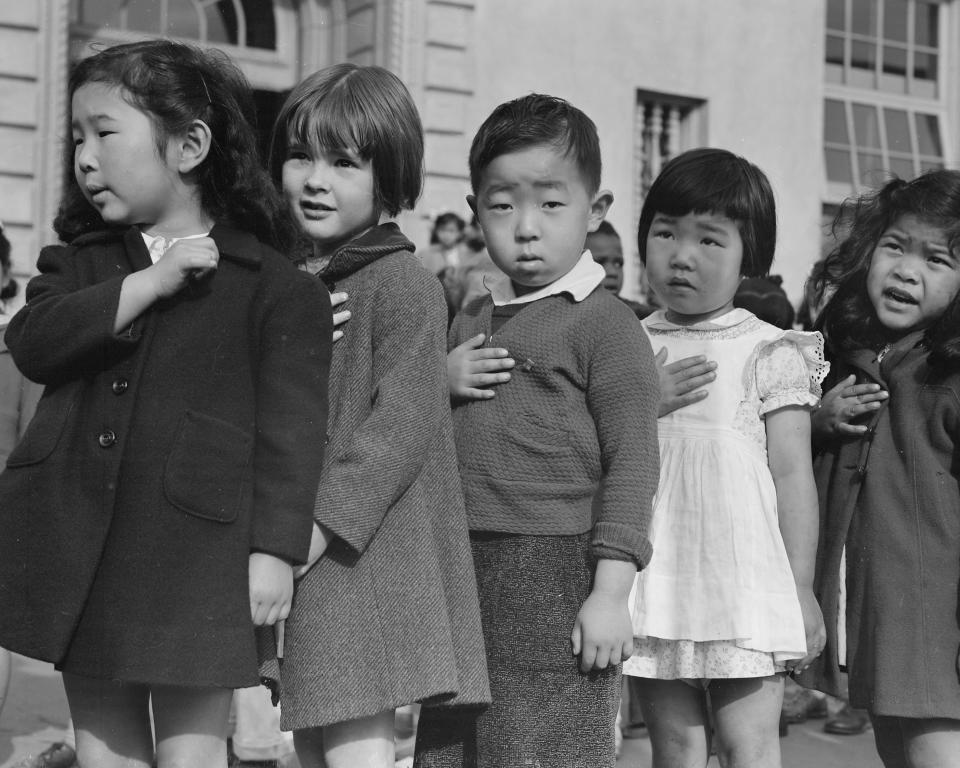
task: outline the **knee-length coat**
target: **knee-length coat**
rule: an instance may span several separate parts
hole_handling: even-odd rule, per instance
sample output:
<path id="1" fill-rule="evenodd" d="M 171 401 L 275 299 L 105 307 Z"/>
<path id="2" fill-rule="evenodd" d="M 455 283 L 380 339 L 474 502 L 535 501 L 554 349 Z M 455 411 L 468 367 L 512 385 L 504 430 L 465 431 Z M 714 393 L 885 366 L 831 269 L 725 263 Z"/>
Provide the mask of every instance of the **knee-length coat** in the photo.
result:
<path id="1" fill-rule="evenodd" d="M 306 557 L 326 424 L 326 391 L 332 320 L 327 290 L 250 235 L 218 226 L 210 233 L 221 254 L 218 269 L 167 299 L 156 302 L 119 334 L 113 328 L 123 278 L 152 264 L 138 229 L 83 235 L 70 245 L 44 248 L 23 309 L 12 319 L 5 338 L 21 371 L 46 387 L 35 416 L 0 477 L 0 646 L 91 676 L 139 682 L 240 687 L 258 683 L 254 633 L 249 604 L 248 561 L 252 549 L 301 563 Z"/>
<path id="2" fill-rule="evenodd" d="M 282 677 L 282 726 L 286 729 L 316 727 L 357 718 L 411 702 L 444 700 L 448 703 L 470 705 L 490 702 L 477 593 L 453 438 L 446 375 L 446 307 L 440 282 L 417 262 L 413 246 L 394 224 L 383 224 L 340 249 L 320 275 L 332 291 L 347 291 L 351 317 L 334 349 L 331 372 L 329 440 L 314 515 L 336 538 L 318 563 L 297 583 L 291 616 L 286 623 Z"/>

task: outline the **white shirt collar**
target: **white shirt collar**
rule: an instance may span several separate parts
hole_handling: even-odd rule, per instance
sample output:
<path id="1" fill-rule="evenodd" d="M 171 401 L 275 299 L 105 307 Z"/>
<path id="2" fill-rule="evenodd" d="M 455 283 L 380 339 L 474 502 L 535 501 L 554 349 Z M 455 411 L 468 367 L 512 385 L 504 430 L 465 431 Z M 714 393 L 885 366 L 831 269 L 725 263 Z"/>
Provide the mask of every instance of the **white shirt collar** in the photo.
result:
<path id="1" fill-rule="evenodd" d="M 141 235 L 144 241 L 153 263 L 156 263 L 163 254 L 175 243 L 180 240 L 195 239 L 208 236 L 209 232 L 176 238 L 163 238 L 163 236 L 153 236 L 141 231 Z M 158 249 L 152 248 L 153 244 L 157 241 L 162 241 L 162 247 Z"/>
<path id="2" fill-rule="evenodd" d="M 751 312 L 742 308 L 733 308 L 722 315 L 692 325 L 682 326 L 667 319 L 666 310 L 662 309 L 656 311 L 645 320 L 645 325 L 649 328 L 659 330 L 670 330 L 681 328 L 703 330 L 718 330 L 735 326 L 754 316 Z"/>
<path id="3" fill-rule="evenodd" d="M 553 282 L 530 293 L 517 297 L 510 279 L 502 274 L 484 282 L 496 306 L 528 303 L 551 296 L 567 293 L 577 302 L 583 301 L 605 278 L 605 269 L 595 262 L 589 249 L 585 249 L 577 263 L 565 274 Z"/>

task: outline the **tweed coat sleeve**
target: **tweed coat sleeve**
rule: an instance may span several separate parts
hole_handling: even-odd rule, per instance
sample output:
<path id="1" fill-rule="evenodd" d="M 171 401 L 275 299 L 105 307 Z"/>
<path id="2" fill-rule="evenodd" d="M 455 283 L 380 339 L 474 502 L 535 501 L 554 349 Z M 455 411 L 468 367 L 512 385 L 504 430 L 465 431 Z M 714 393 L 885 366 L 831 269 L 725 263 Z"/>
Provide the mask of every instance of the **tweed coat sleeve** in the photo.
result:
<path id="1" fill-rule="evenodd" d="M 103 367 L 105 353 L 138 344 L 139 336 L 134 327 L 120 334 L 114 332 L 114 324 L 122 282 L 128 271 L 104 281 L 92 283 L 83 273 L 87 266 L 85 259 L 78 258 L 74 247 L 50 246 L 42 249 L 38 264 L 39 274 L 29 282 L 26 292 L 26 304 L 12 319 L 6 334 L 6 342 L 19 369 L 31 380 L 45 384 L 57 383 L 74 378 L 85 370 L 96 370 Z M 117 243 L 100 247 L 123 247 Z"/>
<path id="2" fill-rule="evenodd" d="M 270 553 L 292 562 L 302 563 L 307 559 L 310 537 L 310 512 L 322 465 L 328 410 L 328 380 L 332 342 L 332 312 L 328 293 L 321 283 L 301 272 L 284 274 L 281 291 L 273 292 L 260 321 L 257 375 L 257 420 L 254 450 L 254 514 L 251 535 L 251 549 Z M 264 272 L 270 271 L 269 262 L 264 262 Z"/>
<path id="3" fill-rule="evenodd" d="M 657 433 L 657 411 L 659 400 L 659 382 L 651 346 L 639 322 L 624 304 L 615 322 L 595 323 L 590 341 L 590 360 L 587 401 L 596 425 L 601 454 L 602 477 L 599 500 L 599 510 L 593 527 L 592 544 L 595 554 L 603 556 L 605 550 L 613 550 L 633 560 L 641 569 L 648 562 L 652 551 L 648 536 L 653 500 L 659 478 L 659 453 Z"/>
<path id="4" fill-rule="evenodd" d="M 379 280 L 372 302 L 374 309 L 370 408 L 351 436 L 326 460 L 314 519 L 329 528 L 355 552 L 363 553 L 392 506 L 401 498 L 422 471 L 445 417 L 449 418 L 445 352 L 446 308 L 440 283 L 416 265 L 402 267 Z"/>

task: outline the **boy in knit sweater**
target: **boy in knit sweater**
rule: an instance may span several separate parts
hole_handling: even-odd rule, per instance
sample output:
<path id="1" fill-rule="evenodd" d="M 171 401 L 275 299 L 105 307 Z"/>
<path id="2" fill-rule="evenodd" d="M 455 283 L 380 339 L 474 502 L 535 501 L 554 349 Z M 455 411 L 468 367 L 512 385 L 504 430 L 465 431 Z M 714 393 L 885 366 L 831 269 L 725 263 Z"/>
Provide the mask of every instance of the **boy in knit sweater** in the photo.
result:
<path id="1" fill-rule="evenodd" d="M 514 363 L 509 382 L 491 399 L 454 400 L 454 426 L 478 583 L 493 705 L 478 716 L 452 710 L 426 709 L 421 717 L 416 765 L 491 768 L 519 765 L 564 768 L 614 766 L 614 722 L 619 700 L 620 663 L 632 653 L 632 630 L 626 601 L 636 572 L 651 557 L 647 528 L 659 470 L 656 423 L 659 388 L 652 350 L 633 311 L 601 286 L 605 272 L 582 247 L 588 232 L 597 229 L 613 199 L 600 187 L 601 162 L 596 127 L 585 114 L 561 99 L 532 94 L 499 106 L 482 125 L 469 152 L 472 192 L 467 201 L 478 216 L 490 255 L 504 275 L 488 283 L 489 295 L 472 302 L 456 317 L 447 343 L 450 349 L 482 333 L 487 346 L 505 347 Z M 451 389 L 461 391 L 456 357 L 450 357 Z"/>

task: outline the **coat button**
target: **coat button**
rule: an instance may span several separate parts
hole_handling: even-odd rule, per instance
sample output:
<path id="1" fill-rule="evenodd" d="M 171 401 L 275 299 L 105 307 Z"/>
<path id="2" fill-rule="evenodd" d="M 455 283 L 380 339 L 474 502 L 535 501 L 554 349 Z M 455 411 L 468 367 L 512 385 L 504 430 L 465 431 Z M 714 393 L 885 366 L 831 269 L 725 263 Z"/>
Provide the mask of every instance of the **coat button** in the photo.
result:
<path id="1" fill-rule="evenodd" d="M 113 381 L 111 387 L 114 394 L 119 395 L 123 394 L 129 387 L 129 381 L 124 377 L 119 377 Z"/>
<path id="2" fill-rule="evenodd" d="M 99 445 L 103 448 L 108 448 L 114 445 L 117 439 L 116 435 L 113 431 L 108 429 L 100 433 L 98 440 Z"/>

